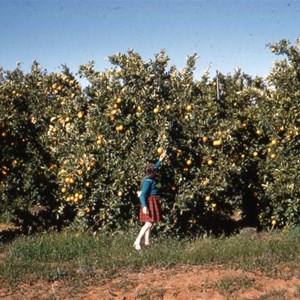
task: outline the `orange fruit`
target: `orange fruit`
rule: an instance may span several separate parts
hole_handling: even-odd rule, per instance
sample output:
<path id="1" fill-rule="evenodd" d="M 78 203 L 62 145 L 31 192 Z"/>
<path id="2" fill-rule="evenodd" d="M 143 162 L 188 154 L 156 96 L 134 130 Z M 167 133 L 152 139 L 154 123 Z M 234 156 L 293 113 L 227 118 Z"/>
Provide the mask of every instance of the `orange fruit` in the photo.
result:
<path id="1" fill-rule="evenodd" d="M 211 166 L 212 164 L 213 166 L 213 160 L 209 159 L 207 162 L 207 164 Z"/>
<path id="2" fill-rule="evenodd" d="M 157 107 L 153 109 L 153 111 L 156 115 L 159 111 L 159 108 Z"/>
<path id="3" fill-rule="evenodd" d="M 160 146 L 157 150 L 157 152 L 160 156 L 164 151 L 165 150 L 161 147 Z"/>
<path id="4" fill-rule="evenodd" d="M 116 131 L 119 131 L 117 132 L 122 131 L 123 131 L 124 128 L 123 125 L 118 125 L 120 126 L 116 126 Z"/>
<path id="5" fill-rule="evenodd" d="M 183 156 L 182 155 L 182 150 L 178 149 L 177 152 L 177 157 Z"/>
<path id="6" fill-rule="evenodd" d="M 191 111 L 192 110 L 192 106 L 191 105 L 187 105 L 186 108 L 187 111 Z"/>
<path id="7" fill-rule="evenodd" d="M 214 140 L 213 143 L 214 146 L 220 146 L 222 144 L 222 140 L 220 139 L 218 140 Z"/>
<path id="8" fill-rule="evenodd" d="M 202 179 L 201 184 L 205 186 L 209 184 L 209 179 L 207 178 L 203 180 Z"/>

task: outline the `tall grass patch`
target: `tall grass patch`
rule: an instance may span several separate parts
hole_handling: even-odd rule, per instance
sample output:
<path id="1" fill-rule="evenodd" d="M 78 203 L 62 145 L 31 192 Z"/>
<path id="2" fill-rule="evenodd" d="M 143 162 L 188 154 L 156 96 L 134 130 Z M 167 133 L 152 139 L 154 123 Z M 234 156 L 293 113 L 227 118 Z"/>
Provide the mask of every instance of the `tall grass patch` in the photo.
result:
<path id="1" fill-rule="evenodd" d="M 75 279 L 79 275 L 85 277 L 93 277 L 99 269 L 110 272 L 122 268 L 135 269 L 150 266 L 170 266 L 178 264 L 190 264 L 194 265 L 209 264 L 221 264 L 230 268 L 240 268 L 245 270 L 257 269 L 268 272 L 278 265 L 283 263 L 293 270 L 293 266 L 299 266 L 300 240 L 300 229 L 296 228 L 288 231 L 281 231 L 265 234 L 258 234 L 252 237 L 240 235 L 228 237 L 188 240 L 182 240 L 162 236 L 153 238 L 153 245 L 149 248 L 144 248 L 140 251 L 135 251 L 132 246 L 135 234 L 127 232 L 120 232 L 113 235 L 104 234 L 80 233 L 65 231 L 61 233 L 51 233 L 20 237 L 10 243 L 0 244 L 0 250 L 3 255 L 0 261 L 0 279 L 5 280 L 35 280 L 41 278 L 51 280 L 59 278 Z M 299 272 L 295 268 L 294 273 Z"/>

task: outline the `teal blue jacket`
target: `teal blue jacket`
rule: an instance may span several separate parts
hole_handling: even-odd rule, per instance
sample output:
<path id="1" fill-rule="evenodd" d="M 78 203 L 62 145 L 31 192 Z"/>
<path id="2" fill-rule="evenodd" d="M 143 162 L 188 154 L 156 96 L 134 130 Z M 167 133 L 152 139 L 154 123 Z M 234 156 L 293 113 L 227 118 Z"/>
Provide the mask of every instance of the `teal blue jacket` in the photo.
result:
<path id="1" fill-rule="evenodd" d="M 140 199 L 142 207 L 146 207 L 147 205 L 147 200 L 148 196 L 153 195 L 158 195 L 158 189 L 157 187 L 155 178 L 146 176 L 143 180 L 142 185 L 141 193 L 140 195 Z M 161 165 L 161 160 L 157 161 L 154 167 L 155 169 L 159 169 Z"/>

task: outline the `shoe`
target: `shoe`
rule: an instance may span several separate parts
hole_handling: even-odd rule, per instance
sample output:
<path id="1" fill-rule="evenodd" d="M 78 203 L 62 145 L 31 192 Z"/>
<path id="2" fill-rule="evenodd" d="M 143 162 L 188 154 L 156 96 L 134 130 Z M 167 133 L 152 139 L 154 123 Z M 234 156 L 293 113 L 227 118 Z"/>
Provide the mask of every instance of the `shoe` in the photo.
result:
<path id="1" fill-rule="evenodd" d="M 144 246 L 148 248 L 152 246 L 151 245 L 150 243 L 146 243 L 148 244 L 144 244 L 146 245 Z"/>
<path id="2" fill-rule="evenodd" d="M 139 251 L 140 249 L 141 251 L 141 247 L 139 243 L 135 242 L 133 246 L 134 246 L 135 250 Z"/>

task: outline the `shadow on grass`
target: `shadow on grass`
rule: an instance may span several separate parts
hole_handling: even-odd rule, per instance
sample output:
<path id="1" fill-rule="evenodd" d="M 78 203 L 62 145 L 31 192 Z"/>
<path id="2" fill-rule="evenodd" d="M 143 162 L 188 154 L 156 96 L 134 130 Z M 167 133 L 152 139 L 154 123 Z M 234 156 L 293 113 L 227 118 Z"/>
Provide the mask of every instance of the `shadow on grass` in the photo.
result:
<path id="1" fill-rule="evenodd" d="M 0 229 L 0 243 L 2 243 L 4 244 L 12 241 L 22 235 L 23 235 L 23 231 L 21 229 L 17 228 L 8 228 L 6 229 Z"/>

